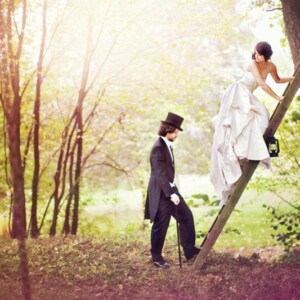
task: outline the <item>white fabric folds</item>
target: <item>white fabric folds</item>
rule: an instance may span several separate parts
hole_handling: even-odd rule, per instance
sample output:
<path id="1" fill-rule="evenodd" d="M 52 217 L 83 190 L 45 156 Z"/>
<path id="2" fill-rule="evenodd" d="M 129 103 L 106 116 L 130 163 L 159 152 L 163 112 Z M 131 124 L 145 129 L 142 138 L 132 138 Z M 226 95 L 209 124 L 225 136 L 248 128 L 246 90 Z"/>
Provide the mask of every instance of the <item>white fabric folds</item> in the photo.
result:
<path id="1" fill-rule="evenodd" d="M 221 101 L 220 111 L 212 120 L 215 130 L 212 148 L 210 178 L 221 200 L 221 205 L 225 204 L 235 184 L 242 174 L 241 167 L 239 161 L 244 159 L 260 161 L 266 168 L 270 168 L 271 164 L 270 156 L 265 142 L 263 136 L 269 122 L 269 113 L 266 107 L 254 96 L 253 92 L 258 86 L 251 72 L 247 72 L 243 78 L 230 86 L 226 91 Z"/>

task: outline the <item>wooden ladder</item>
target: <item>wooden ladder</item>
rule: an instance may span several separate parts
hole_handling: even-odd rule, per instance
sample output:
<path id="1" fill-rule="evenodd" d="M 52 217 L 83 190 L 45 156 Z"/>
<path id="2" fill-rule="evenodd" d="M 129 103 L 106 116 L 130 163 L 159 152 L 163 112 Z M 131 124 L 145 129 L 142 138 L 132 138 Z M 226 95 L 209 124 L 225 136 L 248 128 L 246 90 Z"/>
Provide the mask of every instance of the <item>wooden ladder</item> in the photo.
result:
<path id="1" fill-rule="evenodd" d="M 241 196 L 251 178 L 259 163 L 259 161 L 248 161 L 243 169 L 243 172 L 226 204 L 222 207 L 201 244 L 201 251 L 197 256 L 193 264 L 193 269 L 201 269 L 210 251 L 213 247 L 222 230 L 229 218 Z M 294 74 L 295 77 L 293 81 L 289 83 L 283 94 L 284 98 L 282 102 L 278 104 L 271 117 L 269 125 L 264 134 L 264 139 L 267 140 L 274 135 L 299 88 L 300 88 L 300 66 L 299 64 Z"/>

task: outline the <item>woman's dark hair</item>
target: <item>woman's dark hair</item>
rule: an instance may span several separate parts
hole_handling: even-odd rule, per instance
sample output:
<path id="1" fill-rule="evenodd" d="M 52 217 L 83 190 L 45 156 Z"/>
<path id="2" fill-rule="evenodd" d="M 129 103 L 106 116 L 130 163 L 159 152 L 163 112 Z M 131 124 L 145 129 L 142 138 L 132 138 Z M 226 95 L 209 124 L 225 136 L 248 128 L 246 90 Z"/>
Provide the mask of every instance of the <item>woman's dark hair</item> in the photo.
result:
<path id="1" fill-rule="evenodd" d="M 271 46 L 266 42 L 260 42 L 256 45 L 255 49 L 259 54 L 264 56 L 265 60 L 268 61 L 271 57 L 273 53 Z M 252 59 L 255 60 L 255 50 L 254 53 L 252 55 Z"/>
<path id="2" fill-rule="evenodd" d="M 161 136 L 165 137 L 168 134 L 166 133 L 171 133 L 175 132 L 176 129 L 177 128 L 169 124 L 165 123 L 162 122 L 158 131 L 158 135 Z"/>

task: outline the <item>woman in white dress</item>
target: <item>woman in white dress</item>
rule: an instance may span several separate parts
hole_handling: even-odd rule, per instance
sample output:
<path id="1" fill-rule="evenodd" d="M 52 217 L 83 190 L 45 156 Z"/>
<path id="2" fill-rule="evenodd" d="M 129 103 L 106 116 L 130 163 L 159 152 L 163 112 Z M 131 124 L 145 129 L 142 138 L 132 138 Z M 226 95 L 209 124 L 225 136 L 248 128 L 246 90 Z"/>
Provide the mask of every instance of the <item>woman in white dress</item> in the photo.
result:
<path id="1" fill-rule="evenodd" d="M 292 80 L 293 77 L 282 78 L 278 75 L 276 66 L 270 60 L 272 53 L 271 46 L 266 42 L 260 42 L 256 46 L 246 73 L 244 77 L 233 84 L 227 89 L 221 101 L 220 110 L 218 114 L 213 119 L 213 123 L 215 131 L 212 148 L 210 178 L 221 200 L 220 205 L 224 205 L 230 195 L 235 184 L 242 174 L 241 166 L 245 161 L 250 160 L 260 161 L 263 166 L 270 168 L 270 157 L 263 135 L 269 123 L 269 113 L 266 107 L 254 96 L 253 92 L 257 87 L 261 87 L 265 92 L 278 101 L 282 101 L 283 97 L 276 94 L 265 81 L 269 73 L 276 83 L 286 83 Z"/>

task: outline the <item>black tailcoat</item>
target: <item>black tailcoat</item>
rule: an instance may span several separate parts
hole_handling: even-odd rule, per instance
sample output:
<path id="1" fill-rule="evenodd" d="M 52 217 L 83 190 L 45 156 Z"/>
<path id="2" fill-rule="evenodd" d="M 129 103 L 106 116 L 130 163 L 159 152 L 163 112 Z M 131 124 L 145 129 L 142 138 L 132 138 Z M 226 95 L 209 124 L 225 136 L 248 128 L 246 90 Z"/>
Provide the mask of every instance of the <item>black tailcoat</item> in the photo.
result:
<path id="1" fill-rule="evenodd" d="M 151 150 L 150 158 L 151 172 L 147 191 L 147 195 L 145 209 L 145 219 L 149 219 L 152 221 L 154 220 L 158 209 L 159 203 L 161 196 L 168 198 L 174 193 L 178 193 L 178 189 L 175 187 L 171 187 L 170 183 L 174 183 L 175 171 L 175 167 L 169 150 L 164 140 L 160 137 L 154 144 Z"/>

